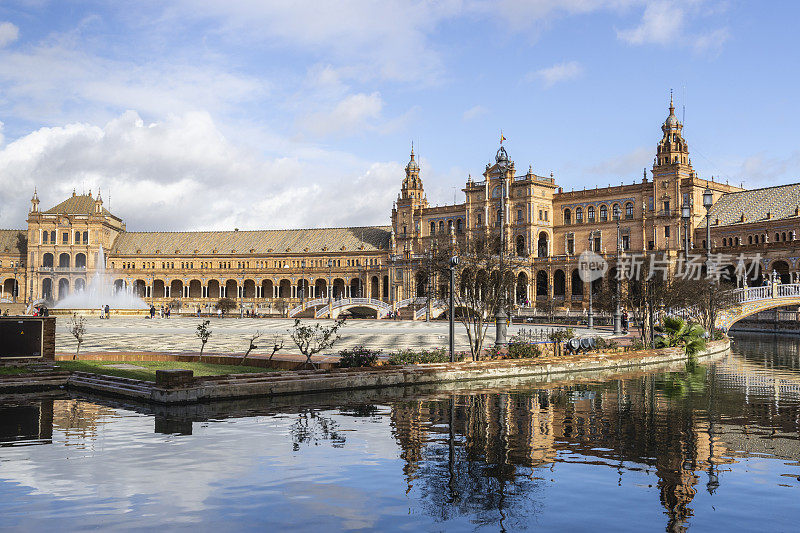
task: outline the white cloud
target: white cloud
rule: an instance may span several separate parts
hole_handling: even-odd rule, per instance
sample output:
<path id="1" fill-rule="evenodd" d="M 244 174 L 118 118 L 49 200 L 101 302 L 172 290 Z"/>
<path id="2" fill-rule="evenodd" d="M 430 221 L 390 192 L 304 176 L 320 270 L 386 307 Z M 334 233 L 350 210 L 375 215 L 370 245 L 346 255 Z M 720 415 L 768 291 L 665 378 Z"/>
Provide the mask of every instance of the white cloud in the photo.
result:
<path id="1" fill-rule="evenodd" d="M 653 44 L 662 46 L 685 47 L 690 47 L 699 53 L 707 52 L 718 53 L 729 36 L 727 28 L 706 29 L 695 33 L 688 28 L 690 19 L 705 16 L 713 16 L 718 14 L 722 7 L 717 5 L 703 11 L 704 0 L 696 0 L 692 2 L 680 2 L 673 0 L 657 0 L 646 4 L 640 23 L 635 27 L 617 31 L 617 37 L 628 44 L 635 45 Z"/>
<path id="2" fill-rule="evenodd" d="M 208 113 L 190 112 L 172 116 L 162 121 L 147 124 L 136 112 L 129 111 L 101 126 L 77 123 L 60 127 L 42 128 L 10 143 L 0 150 L 0 202 L 5 208 L 0 214 L 0 227 L 22 227 L 33 188 L 37 186 L 44 210 L 65 199 L 73 189 L 102 189 L 107 208 L 111 193 L 111 210 L 127 222 L 129 230 L 228 229 L 235 227 L 245 229 L 387 224 L 392 202 L 404 174 L 399 163 L 358 161 L 351 156 L 284 142 L 284 152 L 268 158 L 246 147 L 234 145 L 224 137 Z"/>
<path id="3" fill-rule="evenodd" d="M 645 9 L 640 25 L 634 28 L 617 32 L 617 37 L 628 43 L 638 45 L 651 43 L 665 45 L 675 41 L 680 35 L 683 29 L 684 11 L 672 2 L 667 1 L 649 3 Z"/>
<path id="4" fill-rule="evenodd" d="M 361 93 L 349 95 L 337 103 L 332 109 L 308 114 L 300 120 L 301 128 L 315 135 L 324 136 L 336 133 L 351 134 L 374 128 L 376 120 L 380 119 L 383 102 L 379 93 L 374 92 L 370 94 Z"/>
<path id="5" fill-rule="evenodd" d="M 489 111 L 483 106 L 479 105 L 475 105 L 464 112 L 462 116 L 462 120 L 469 121 L 482 116 L 486 115 Z"/>
<path id="6" fill-rule="evenodd" d="M 526 76 L 527 79 L 538 79 L 548 88 L 560 82 L 576 79 L 582 75 L 583 71 L 582 65 L 576 61 L 560 63 L 546 68 L 541 69 Z"/>
<path id="7" fill-rule="evenodd" d="M 17 40 L 19 35 L 19 30 L 17 26 L 9 22 L 2 22 L 0 25 L 0 48 L 4 47 L 13 42 Z"/>

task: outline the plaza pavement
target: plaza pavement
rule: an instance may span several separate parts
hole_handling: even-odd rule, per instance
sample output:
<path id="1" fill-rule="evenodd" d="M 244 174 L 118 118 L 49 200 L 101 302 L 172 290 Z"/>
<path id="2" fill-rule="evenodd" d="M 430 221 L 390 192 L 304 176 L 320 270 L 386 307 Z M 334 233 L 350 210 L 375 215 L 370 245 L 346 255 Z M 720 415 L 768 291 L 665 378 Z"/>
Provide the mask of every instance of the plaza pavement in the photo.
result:
<path id="1" fill-rule="evenodd" d="M 192 317 L 173 317 L 168 319 L 135 317 L 117 317 L 106 320 L 87 318 L 81 353 L 100 352 L 144 352 L 199 353 L 201 341 L 195 336 L 196 327 L 203 319 Z M 340 331 L 341 339 L 329 353 L 359 345 L 386 352 L 409 348 L 427 348 L 446 347 L 448 342 L 448 325 L 446 321 L 423 322 L 380 320 L 350 320 Z M 264 334 L 256 343 L 259 347 L 251 355 L 269 355 L 273 335 L 280 335 L 284 341 L 284 348 L 279 355 L 300 354 L 288 334 L 294 320 L 286 319 L 234 318 L 211 318 L 209 327 L 213 333 L 204 350 L 205 354 L 241 354 L 248 348 L 248 337 L 258 330 Z M 75 353 L 76 342 L 68 330 L 67 321 L 61 317 L 57 320 L 56 347 L 57 353 Z M 457 351 L 469 351 L 469 344 L 464 326 L 457 322 L 455 327 L 456 337 L 455 343 Z M 537 331 L 550 328 L 546 326 L 524 325 L 513 324 L 509 328 L 509 337 L 520 330 Z M 487 347 L 493 341 L 495 333 L 493 326 L 487 330 Z M 576 335 L 585 335 L 590 332 L 585 328 L 575 328 Z M 610 332 L 594 330 L 594 334 L 606 336 Z M 319 320 L 324 324 L 331 324 L 329 320 Z"/>

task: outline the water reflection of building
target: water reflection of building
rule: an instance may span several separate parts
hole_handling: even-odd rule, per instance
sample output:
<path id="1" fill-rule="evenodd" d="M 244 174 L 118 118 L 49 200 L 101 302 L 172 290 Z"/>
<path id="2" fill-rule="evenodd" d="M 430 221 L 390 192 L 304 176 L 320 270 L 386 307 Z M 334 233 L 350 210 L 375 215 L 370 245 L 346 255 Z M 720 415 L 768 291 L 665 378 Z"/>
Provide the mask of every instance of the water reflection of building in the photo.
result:
<path id="1" fill-rule="evenodd" d="M 509 393 L 501 392 L 454 396 L 450 398 L 407 402 L 394 406 L 391 415 L 397 441 L 401 447 L 409 489 L 417 487 L 437 513 L 444 513 L 445 504 L 460 498 L 460 505 L 467 505 L 469 493 L 476 490 L 486 498 L 476 507 L 486 512 L 487 500 L 496 503 L 495 510 L 508 520 L 528 505 L 518 500 L 525 491 L 518 485 L 533 483 L 542 476 L 543 467 L 566 460 L 619 469 L 621 478 L 626 471 L 653 466 L 668 531 L 683 531 L 693 513 L 691 504 L 699 490 L 716 491 L 726 466 L 755 451 L 788 458 L 800 456 L 797 402 L 787 399 L 779 386 L 755 394 L 740 385 L 758 377 L 753 370 L 739 364 L 741 379 L 728 378 L 738 368 L 726 363 L 706 375 L 704 367 L 687 374 L 649 375 L 585 387 L 578 386 Z M 743 430 L 749 424 L 771 428 L 791 438 L 764 440 Z M 476 479 L 490 480 L 480 485 Z"/>
<path id="2" fill-rule="evenodd" d="M 13 445 L 18 445 L 22 443 L 39 444 L 52 442 L 53 414 L 53 399 L 40 399 L 14 403 L 7 403 L 0 406 L 0 446 Z"/>
<path id="3" fill-rule="evenodd" d="M 91 442 L 96 438 L 99 427 L 117 416 L 115 409 L 96 403 L 91 403 L 83 400 L 73 399 L 63 399 L 53 401 L 52 408 L 53 413 L 52 424 L 54 428 L 61 431 L 67 444 L 73 441 L 82 443 Z"/>

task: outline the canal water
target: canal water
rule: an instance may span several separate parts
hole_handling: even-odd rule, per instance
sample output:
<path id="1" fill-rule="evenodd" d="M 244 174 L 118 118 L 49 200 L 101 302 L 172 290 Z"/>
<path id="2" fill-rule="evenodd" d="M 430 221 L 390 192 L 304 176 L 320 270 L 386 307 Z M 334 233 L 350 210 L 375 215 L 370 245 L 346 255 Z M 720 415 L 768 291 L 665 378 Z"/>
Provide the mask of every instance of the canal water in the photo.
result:
<path id="1" fill-rule="evenodd" d="M 742 334 L 730 355 L 695 366 L 568 383 L 527 381 L 490 382 L 415 389 L 389 389 L 267 400 L 236 401 L 175 408 L 157 408 L 95 397 L 60 394 L 0 398 L 0 530 L 51 531 L 171 528 L 198 531 L 255 530 L 284 531 L 394 530 L 419 531 L 517 531 L 521 530 L 602 531 L 797 531 L 800 510 L 800 339 Z"/>

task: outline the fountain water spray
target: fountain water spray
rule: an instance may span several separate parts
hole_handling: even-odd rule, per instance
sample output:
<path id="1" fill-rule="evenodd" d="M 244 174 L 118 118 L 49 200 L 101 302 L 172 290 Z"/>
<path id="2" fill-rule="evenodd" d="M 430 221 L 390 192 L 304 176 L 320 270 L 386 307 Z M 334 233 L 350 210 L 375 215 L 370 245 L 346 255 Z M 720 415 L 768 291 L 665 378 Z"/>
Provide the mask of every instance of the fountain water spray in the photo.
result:
<path id="1" fill-rule="evenodd" d="M 111 279 L 106 270 L 104 250 L 101 245 L 98 254 L 98 258 L 95 273 L 87 286 L 75 291 L 55 304 L 54 309 L 98 309 L 102 306 L 108 305 L 112 309 L 148 309 L 149 305 L 133 293 L 133 286 L 124 287 L 120 289 L 115 288 Z"/>

